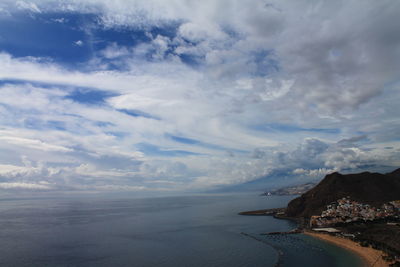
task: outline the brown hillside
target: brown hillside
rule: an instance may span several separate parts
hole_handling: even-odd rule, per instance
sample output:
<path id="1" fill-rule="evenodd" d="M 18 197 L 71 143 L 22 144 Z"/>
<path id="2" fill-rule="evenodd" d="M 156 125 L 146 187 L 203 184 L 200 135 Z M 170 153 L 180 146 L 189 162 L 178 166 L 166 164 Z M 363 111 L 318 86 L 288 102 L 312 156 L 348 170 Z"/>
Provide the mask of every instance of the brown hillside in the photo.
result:
<path id="1" fill-rule="evenodd" d="M 286 212 L 287 215 L 293 217 L 309 217 L 312 215 L 319 215 L 324 210 L 327 205 L 341 198 L 348 196 L 353 200 L 369 204 L 375 206 L 379 206 L 386 202 L 394 200 L 400 199 L 400 168 L 390 173 L 385 174 L 365 172 L 356 174 L 343 175 L 336 172 L 328 175 L 316 186 L 299 197 L 291 201 L 288 205 Z"/>

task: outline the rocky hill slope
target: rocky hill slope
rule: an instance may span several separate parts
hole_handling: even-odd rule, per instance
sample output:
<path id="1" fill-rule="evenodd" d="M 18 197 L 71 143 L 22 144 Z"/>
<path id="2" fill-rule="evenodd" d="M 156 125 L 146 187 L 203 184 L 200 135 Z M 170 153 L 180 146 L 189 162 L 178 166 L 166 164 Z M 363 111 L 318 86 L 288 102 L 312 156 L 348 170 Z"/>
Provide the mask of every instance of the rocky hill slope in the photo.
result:
<path id="1" fill-rule="evenodd" d="M 319 215 L 327 205 L 341 198 L 349 196 L 353 200 L 375 206 L 379 206 L 387 202 L 400 199 L 400 168 L 392 172 L 385 174 L 365 172 L 356 174 L 350 174 L 344 175 L 337 172 L 328 175 L 316 186 L 299 197 L 291 201 L 288 205 L 286 211 L 286 215 L 292 217 L 302 217 L 307 218 L 313 215 Z"/>

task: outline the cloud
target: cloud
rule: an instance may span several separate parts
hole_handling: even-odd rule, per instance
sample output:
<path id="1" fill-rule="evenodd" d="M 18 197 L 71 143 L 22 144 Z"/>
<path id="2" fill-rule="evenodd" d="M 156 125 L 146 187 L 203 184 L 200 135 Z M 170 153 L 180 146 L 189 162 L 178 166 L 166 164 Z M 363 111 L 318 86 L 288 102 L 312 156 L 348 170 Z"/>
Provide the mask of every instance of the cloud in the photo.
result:
<path id="1" fill-rule="evenodd" d="M 35 3 L 31 2 L 21 1 L 17 1 L 15 4 L 18 9 L 32 11 L 30 12 L 37 13 L 41 13 L 41 11 Z"/>
<path id="2" fill-rule="evenodd" d="M 359 135 L 361 136 L 356 136 L 345 139 L 340 140 L 338 141 L 338 145 L 344 147 L 351 146 L 356 146 L 356 143 L 363 141 L 369 140 L 367 135 Z"/>
<path id="3" fill-rule="evenodd" d="M 100 51 L 100 54 L 107 59 L 113 59 L 128 56 L 130 55 L 131 51 L 128 50 L 128 48 L 119 46 L 114 42 L 113 42 L 104 49 Z"/>
<path id="4" fill-rule="evenodd" d="M 397 4 L 391 3 L 392 8 L 387 8 L 385 3 L 378 4 L 368 1 L 361 3 L 354 1 L 345 4 L 341 2 L 316 4 L 305 1 L 301 1 L 295 4 L 285 1 L 266 5 L 259 3 L 237 2 L 216 15 L 216 11 L 221 6 L 227 6 L 222 2 L 190 3 L 178 1 L 166 5 L 157 1 L 144 2 L 138 1 L 113 6 L 101 0 L 96 5 L 82 0 L 79 7 L 95 8 L 102 14 L 103 22 L 107 27 L 138 27 L 153 25 L 157 26 L 180 20 L 186 21 L 178 28 L 178 36 L 194 43 L 190 49 L 182 45 L 177 47 L 177 51 L 200 53 L 206 58 L 216 77 L 240 75 L 245 67 L 251 70 L 253 65 L 248 63 L 252 52 L 266 46 L 275 51 L 282 70 L 292 81 L 297 81 L 290 87 L 293 99 L 301 96 L 307 102 L 318 103 L 317 107 L 325 112 L 336 112 L 341 105 L 350 109 L 355 108 L 380 93 L 385 82 L 396 77 L 397 61 L 391 59 L 386 51 L 394 51 L 399 40 L 388 36 L 396 36 L 392 25 L 396 25 L 397 18 L 396 14 Z M 228 25 L 232 32 L 243 33 L 233 37 L 222 30 L 224 25 Z M 308 12 L 308 20 L 303 23 L 297 13 Z M 304 94 L 310 87 L 314 88 L 312 94 Z M 315 25 L 321 25 L 321 13 L 325 18 L 321 27 Z M 374 78 L 370 77 L 369 73 L 375 73 Z M 381 10 L 377 14 L 371 10 Z M 359 11 L 354 15 L 354 9 Z M 165 50 L 165 40 L 162 43 Z M 345 29 L 338 32 L 338 28 Z"/>
<path id="5" fill-rule="evenodd" d="M 0 189 L 16 189 L 33 190 L 50 190 L 51 188 L 50 186 L 43 184 L 24 183 L 16 182 L 18 183 L 0 183 Z"/>
<path id="6" fill-rule="evenodd" d="M 296 175 L 298 175 L 310 177 L 319 179 L 319 178 L 323 177 L 328 174 L 332 173 L 336 171 L 336 169 L 328 169 L 324 168 L 308 170 L 300 168 L 293 170 L 293 174 Z"/>
<path id="7" fill-rule="evenodd" d="M 60 17 L 62 18 L 57 18 L 53 19 L 54 22 L 61 23 L 66 23 L 69 21 L 67 19 Z"/>
<path id="8" fill-rule="evenodd" d="M 391 2 L 361 1 L 336 2 L 308 1 L 274 1 L 270 2 L 252 1 L 132 1 L 78 0 L 73 2 L 39 1 L 3 1 L 0 6 L 18 20 L 20 14 L 29 13 L 37 28 L 44 31 L 49 23 L 56 29 L 70 29 L 65 55 L 74 55 L 78 50 L 88 56 L 71 63 L 61 60 L 50 53 L 32 56 L 29 49 L 23 55 L 5 49 L 0 54 L 0 171 L 4 183 L 38 184 L 45 180 L 53 190 L 193 190 L 242 183 L 265 177 L 307 176 L 315 179 L 331 171 L 344 171 L 395 166 L 399 163 L 399 142 L 400 124 L 398 106 L 400 95 L 398 91 L 400 36 L 397 31 L 399 4 Z M 74 23 L 74 14 L 82 18 L 79 28 Z"/>
<path id="9" fill-rule="evenodd" d="M 9 144 L 11 144 L 17 146 L 22 146 L 28 148 L 36 149 L 46 151 L 54 151 L 67 152 L 72 150 L 70 149 L 62 146 L 50 144 L 44 142 L 40 140 L 30 139 L 17 137 L 7 136 L 0 136 L 0 140 Z"/>
<path id="10" fill-rule="evenodd" d="M 84 44 L 84 42 L 82 40 L 78 40 L 73 43 L 77 46 L 83 46 Z"/>

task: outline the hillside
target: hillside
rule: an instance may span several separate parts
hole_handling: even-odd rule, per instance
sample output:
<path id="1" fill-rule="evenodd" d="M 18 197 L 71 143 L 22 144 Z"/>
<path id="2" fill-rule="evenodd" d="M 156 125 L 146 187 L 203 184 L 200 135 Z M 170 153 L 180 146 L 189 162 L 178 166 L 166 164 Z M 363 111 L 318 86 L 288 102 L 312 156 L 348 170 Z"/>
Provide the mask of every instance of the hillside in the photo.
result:
<path id="1" fill-rule="evenodd" d="M 385 174 L 365 172 L 361 173 L 344 175 L 336 172 L 328 175 L 317 185 L 313 188 L 290 202 L 287 207 L 286 212 L 287 216 L 296 217 L 309 217 L 312 215 L 319 215 L 327 205 L 341 198 L 348 196 L 353 200 L 375 206 L 379 206 L 386 202 L 394 200 L 400 199 L 400 168 L 390 173 Z"/>

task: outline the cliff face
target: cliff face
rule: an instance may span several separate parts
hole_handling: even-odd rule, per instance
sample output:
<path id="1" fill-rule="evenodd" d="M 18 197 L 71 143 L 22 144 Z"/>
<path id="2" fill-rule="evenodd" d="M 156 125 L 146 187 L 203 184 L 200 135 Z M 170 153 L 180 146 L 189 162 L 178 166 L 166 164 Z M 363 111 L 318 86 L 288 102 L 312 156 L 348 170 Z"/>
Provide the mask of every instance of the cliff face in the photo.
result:
<path id="1" fill-rule="evenodd" d="M 353 200 L 375 206 L 379 206 L 386 202 L 400 199 L 400 168 L 390 173 L 385 174 L 365 172 L 356 174 L 343 175 L 337 172 L 327 175 L 320 183 L 310 190 L 299 197 L 289 202 L 286 212 L 287 215 L 293 217 L 309 217 L 312 215 L 319 215 L 325 208 L 329 204 L 341 198 L 348 196 Z"/>

